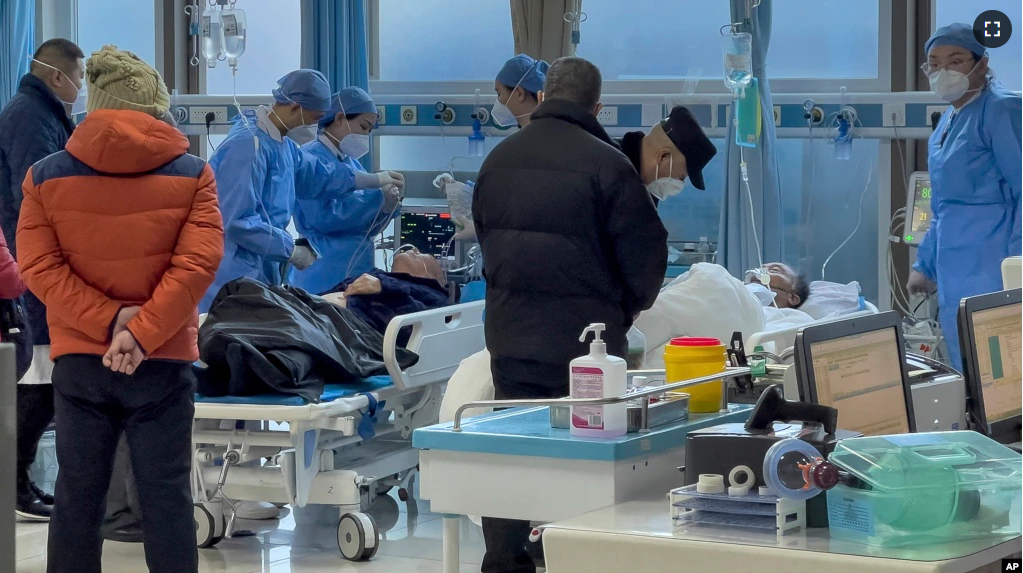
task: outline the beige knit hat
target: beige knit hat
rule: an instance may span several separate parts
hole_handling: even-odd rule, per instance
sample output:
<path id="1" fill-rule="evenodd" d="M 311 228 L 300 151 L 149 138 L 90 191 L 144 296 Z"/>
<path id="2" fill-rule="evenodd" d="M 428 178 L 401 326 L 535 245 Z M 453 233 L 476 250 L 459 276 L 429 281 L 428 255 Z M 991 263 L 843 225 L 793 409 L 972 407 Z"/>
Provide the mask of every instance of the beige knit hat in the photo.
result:
<path id="1" fill-rule="evenodd" d="M 116 46 L 106 45 L 101 50 L 93 52 L 86 65 L 86 79 L 88 87 L 87 111 L 92 112 L 100 109 L 131 110 L 142 112 L 160 118 L 168 112 L 170 105 L 170 97 L 164 82 L 159 73 L 134 54 L 127 51 L 118 50 Z"/>

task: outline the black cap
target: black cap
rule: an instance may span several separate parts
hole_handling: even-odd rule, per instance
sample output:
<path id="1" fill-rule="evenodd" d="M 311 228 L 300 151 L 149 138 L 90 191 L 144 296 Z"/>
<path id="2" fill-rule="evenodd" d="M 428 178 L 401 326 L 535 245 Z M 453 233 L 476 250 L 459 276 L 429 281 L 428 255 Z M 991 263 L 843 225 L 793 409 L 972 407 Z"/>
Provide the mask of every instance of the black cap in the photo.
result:
<path id="1" fill-rule="evenodd" d="M 717 153 L 716 147 L 704 132 L 690 110 L 683 106 L 674 106 L 668 117 L 661 121 L 661 126 L 673 144 L 686 157 L 687 173 L 688 178 L 697 189 L 705 190 L 705 186 L 702 171 Z"/>

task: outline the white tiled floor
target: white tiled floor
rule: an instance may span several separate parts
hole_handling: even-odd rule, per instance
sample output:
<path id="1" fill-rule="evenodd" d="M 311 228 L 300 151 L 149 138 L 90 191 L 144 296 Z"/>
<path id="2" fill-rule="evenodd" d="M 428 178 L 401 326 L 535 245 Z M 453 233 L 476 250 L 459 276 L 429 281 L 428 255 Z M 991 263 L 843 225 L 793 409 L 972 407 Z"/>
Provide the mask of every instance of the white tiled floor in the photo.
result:
<path id="1" fill-rule="evenodd" d="M 381 527 L 395 523 L 386 533 L 377 556 L 371 562 L 349 563 L 341 557 L 336 545 L 337 509 L 325 507 L 307 507 L 293 514 L 286 509 L 280 520 L 260 522 L 239 521 L 237 529 L 253 530 L 256 535 L 224 540 L 214 548 L 199 550 L 199 571 L 203 573 L 251 573 L 262 572 L 285 573 L 440 573 L 442 521 L 439 515 L 430 513 L 426 502 L 418 502 L 419 511 L 408 514 L 405 503 L 399 503 L 397 516 L 394 503 L 387 499 L 376 502 L 369 512 Z M 47 527 L 40 524 L 19 524 L 17 528 L 17 573 L 41 573 L 45 571 Z M 143 545 L 107 542 L 104 547 L 104 573 L 137 573 L 145 570 Z M 461 573 L 478 572 L 483 553 L 482 531 L 464 518 L 461 529 Z"/>

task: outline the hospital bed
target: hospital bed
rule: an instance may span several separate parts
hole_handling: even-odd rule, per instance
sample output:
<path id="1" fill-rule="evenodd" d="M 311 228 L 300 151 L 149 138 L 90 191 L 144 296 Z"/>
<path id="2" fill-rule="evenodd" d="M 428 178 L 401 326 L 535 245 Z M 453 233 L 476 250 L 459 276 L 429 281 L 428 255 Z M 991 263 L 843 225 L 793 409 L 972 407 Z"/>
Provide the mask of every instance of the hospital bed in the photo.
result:
<path id="1" fill-rule="evenodd" d="M 464 358 L 484 348 L 482 301 L 394 317 L 384 334 L 384 360 L 389 374 L 342 385 L 327 384 L 319 402 L 310 403 L 294 395 L 273 394 L 239 397 L 196 397 L 193 433 L 194 457 L 192 483 L 198 546 L 208 548 L 233 532 L 234 507 L 241 501 L 258 501 L 302 507 L 310 504 L 339 505 L 338 544 L 344 558 L 356 561 L 370 558 L 376 553 L 379 538 L 375 522 L 364 511 L 378 495 L 399 486 L 399 499 L 407 502 L 410 485 L 418 469 L 419 453 L 411 447 L 412 430 L 437 423 L 442 387 Z M 413 330 L 406 348 L 420 356 L 417 364 L 403 371 L 397 364 L 396 350 L 399 331 L 409 327 Z"/>
<path id="2" fill-rule="evenodd" d="M 879 313 L 879 309 L 873 304 L 868 301 L 861 301 L 862 309 L 850 312 L 838 313 L 821 318 L 810 323 L 786 326 L 781 328 L 769 329 L 753 334 L 746 339 L 745 345 L 746 351 L 751 351 L 758 346 L 762 346 L 765 351 L 773 353 L 783 359 L 790 358 L 797 333 L 803 328 L 809 326 L 837 320 L 843 320 L 860 316 L 867 316 Z"/>

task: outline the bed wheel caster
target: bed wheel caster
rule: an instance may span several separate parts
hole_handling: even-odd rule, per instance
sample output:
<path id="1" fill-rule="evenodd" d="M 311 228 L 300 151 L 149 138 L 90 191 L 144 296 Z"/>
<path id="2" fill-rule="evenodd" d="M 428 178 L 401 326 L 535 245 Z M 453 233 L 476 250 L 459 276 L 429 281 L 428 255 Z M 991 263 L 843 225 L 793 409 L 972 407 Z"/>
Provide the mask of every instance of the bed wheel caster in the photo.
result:
<path id="1" fill-rule="evenodd" d="M 378 551 L 380 540 L 378 529 L 374 520 L 370 515 L 363 513 L 345 513 L 340 519 L 337 534 L 338 547 L 343 557 L 347 560 L 356 562 L 372 559 Z"/>
<path id="2" fill-rule="evenodd" d="M 223 526 L 217 529 L 217 519 L 224 521 L 222 516 L 213 517 L 215 516 L 201 504 L 194 504 L 193 509 L 193 514 L 196 530 L 196 543 L 198 548 L 206 548 L 213 547 L 223 539 Z"/>
<path id="3" fill-rule="evenodd" d="M 398 499 L 402 502 L 407 502 L 409 499 L 409 494 L 407 489 L 405 488 L 400 488 L 398 491 Z"/>

